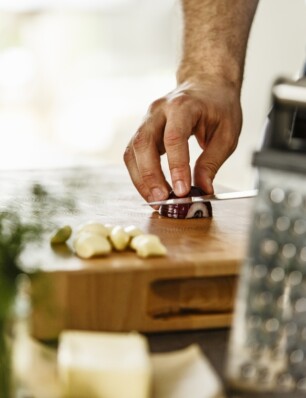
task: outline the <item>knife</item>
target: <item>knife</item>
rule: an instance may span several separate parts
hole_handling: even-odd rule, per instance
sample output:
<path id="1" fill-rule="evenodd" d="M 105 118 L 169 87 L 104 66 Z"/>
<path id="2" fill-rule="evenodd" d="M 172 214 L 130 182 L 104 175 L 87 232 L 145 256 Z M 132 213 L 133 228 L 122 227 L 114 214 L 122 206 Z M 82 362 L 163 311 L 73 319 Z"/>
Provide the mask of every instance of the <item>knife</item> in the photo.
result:
<path id="1" fill-rule="evenodd" d="M 248 198 L 257 196 L 258 192 L 257 188 L 252 190 L 239 191 L 220 193 L 198 196 L 179 198 L 156 201 L 146 203 L 143 205 L 166 205 L 185 204 L 189 204 L 201 202 L 217 201 L 228 200 Z"/>

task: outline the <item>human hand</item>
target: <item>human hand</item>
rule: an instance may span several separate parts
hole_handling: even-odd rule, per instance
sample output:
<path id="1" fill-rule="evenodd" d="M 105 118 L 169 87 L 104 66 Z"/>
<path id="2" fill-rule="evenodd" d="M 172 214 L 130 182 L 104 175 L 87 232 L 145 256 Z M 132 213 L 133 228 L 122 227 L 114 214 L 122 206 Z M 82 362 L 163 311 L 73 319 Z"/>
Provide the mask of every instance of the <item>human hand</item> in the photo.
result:
<path id="1" fill-rule="evenodd" d="M 191 185 L 191 176 L 188 140 L 194 134 L 202 151 L 196 162 L 194 170 L 194 184 L 202 188 L 205 193 L 213 193 L 213 180 L 220 167 L 236 148 L 242 124 L 242 115 L 240 101 L 240 93 L 235 86 L 225 82 L 208 81 L 199 83 L 183 83 L 167 95 L 153 102 L 146 115 L 144 121 L 130 141 L 124 154 L 124 160 L 134 185 L 145 200 L 150 201 L 162 200 L 167 198 L 170 190 L 170 185 L 166 180 L 161 167 L 160 160 L 161 155 L 167 154 L 173 189 L 177 196 L 184 196 L 189 192 Z"/>

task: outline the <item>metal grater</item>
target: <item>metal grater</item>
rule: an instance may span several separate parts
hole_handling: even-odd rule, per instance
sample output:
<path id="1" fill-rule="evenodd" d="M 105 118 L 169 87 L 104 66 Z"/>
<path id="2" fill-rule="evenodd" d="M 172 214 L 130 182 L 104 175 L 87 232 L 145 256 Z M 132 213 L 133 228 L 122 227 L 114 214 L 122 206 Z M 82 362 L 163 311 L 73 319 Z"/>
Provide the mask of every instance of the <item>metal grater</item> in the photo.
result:
<path id="1" fill-rule="evenodd" d="M 231 387 L 252 391 L 298 391 L 306 393 L 306 153 L 305 149 L 306 139 L 306 130 L 300 131 L 301 122 L 297 123 L 297 116 L 302 117 L 306 109 L 306 89 L 305 80 L 299 82 L 279 81 L 273 86 L 273 109 L 270 115 L 270 121 L 262 150 L 254 154 L 254 164 L 259 170 L 258 192 L 253 213 L 252 227 L 250 232 L 248 254 L 243 265 L 239 284 L 235 314 L 230 340 L 226 373 Z"/>

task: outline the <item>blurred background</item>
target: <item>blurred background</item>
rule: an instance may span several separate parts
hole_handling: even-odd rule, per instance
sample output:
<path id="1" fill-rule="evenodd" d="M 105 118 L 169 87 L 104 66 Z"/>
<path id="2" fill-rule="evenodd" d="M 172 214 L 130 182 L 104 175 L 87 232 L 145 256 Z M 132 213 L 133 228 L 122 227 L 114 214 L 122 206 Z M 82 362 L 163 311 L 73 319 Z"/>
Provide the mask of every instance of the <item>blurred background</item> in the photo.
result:
<path id="1" fill-rule="evenodd" d="M 179 0 L 0 0 L 0 169 L 37 168 L 110 163 L 117 164 L 122 163 L 122 157 L 126 144 L 139 125 L 150 103 L 175 87 L 175 71 L 180 58 L 182 23 Z M 263 125 L 269 108 L 271 84 L 277 76 L 297 77 L 301 71 L 305 56 L 306 42 L 306 5 L 303 0 L 261 0 L 252 30 L 248 50 L 242 99 L 244 114 L 244 125 L 238 148 L 221 169 L 216 181 L 234 189 L 245 189 L 254 185 L 254 171 L 251 166 L 251 155 L 261 142 Z M 192 164 L 200 152 L 192 138 L 190 142 Z"/>

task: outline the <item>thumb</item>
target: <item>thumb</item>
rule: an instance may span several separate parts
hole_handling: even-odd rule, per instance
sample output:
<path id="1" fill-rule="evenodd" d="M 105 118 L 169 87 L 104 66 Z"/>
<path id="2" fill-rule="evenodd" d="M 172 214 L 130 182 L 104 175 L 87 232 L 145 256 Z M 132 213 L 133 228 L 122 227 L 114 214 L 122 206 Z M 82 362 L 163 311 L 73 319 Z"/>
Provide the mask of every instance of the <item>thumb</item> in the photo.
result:
<path id="1" fill-rule="evenodd" d="M 204 151 L 197 160 L 194 170 L 194 179 L 195 185 L 200 187 L 205 193 L 210 194 L 214 193 L 213 181 L 217 172 L 219 168 L 216 164 L 214 159 L 209 159 L 206 155 L 206 150 L 204 154 Z"/>
<path id="2" fill-rule="evenodd" d="M 231 155 L 235 148 L 237 143 L 233 138 L 233 136 L 228 134 L 219 134 L 216 132 L 210 141 L 205 149 L 199 157 L 196 162 L 194 170 L 194 180 L 196 185 L 202 188 L 204 192 L 211 195 L 214 191 L 213 185 L 213 181 L 219 169 L 228 157 Z"/>

